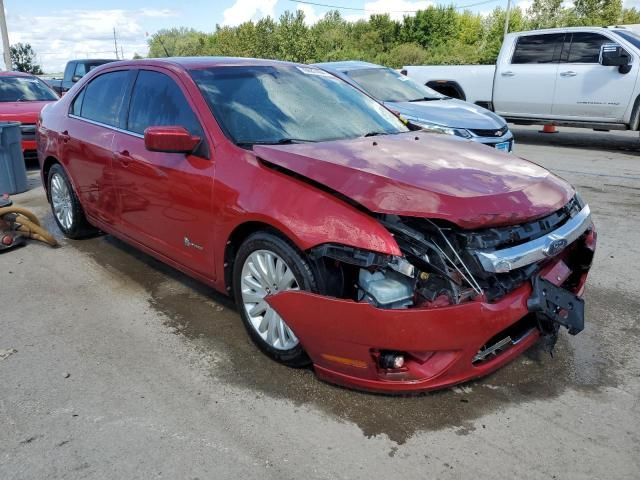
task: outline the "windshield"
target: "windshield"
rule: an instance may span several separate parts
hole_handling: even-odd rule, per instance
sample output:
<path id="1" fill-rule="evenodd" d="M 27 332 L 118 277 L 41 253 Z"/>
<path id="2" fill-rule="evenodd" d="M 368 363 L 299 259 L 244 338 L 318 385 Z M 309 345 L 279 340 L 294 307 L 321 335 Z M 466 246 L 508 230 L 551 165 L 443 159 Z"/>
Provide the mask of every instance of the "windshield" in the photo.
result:
<path id="1" fill-rule="evenodd" d="M 380 101 L 387 102 L 399 102 L 429 100 L 438 100 L 446 97 L 433 90 L 414 81 L 408 77 L 388 68 L 370 68 L 349 71 L 345 73 L 364 90 L 372 96 Z"/>
<path id="2" fill-rule="evenodd" d="M 0 77 L 0 102 L 40 101 L 56 101 L 58 97 L 44 82 L 34 77 Z"/>
<path id="3" fill-rule="evenodd" d="M 637 48 L 640 48 L 640 36 L 637 34 L 631 31 L 627 30 L 614 30 L 614 32 L 627 41 L 632 44 Z"/>
<path id="4" fill-rule="evenodd" d="M 314 142 L 358 137 L 379 134 L 392 134 L 409 131 L 402 122 L 382 106 L 343 81 L 315 67 L 288 65 L 271 66 L 244 66 L 218 67 L 190 71 L 191 75 L 199 87 L 219 123 L 229 137 L 237 144 Z"/>

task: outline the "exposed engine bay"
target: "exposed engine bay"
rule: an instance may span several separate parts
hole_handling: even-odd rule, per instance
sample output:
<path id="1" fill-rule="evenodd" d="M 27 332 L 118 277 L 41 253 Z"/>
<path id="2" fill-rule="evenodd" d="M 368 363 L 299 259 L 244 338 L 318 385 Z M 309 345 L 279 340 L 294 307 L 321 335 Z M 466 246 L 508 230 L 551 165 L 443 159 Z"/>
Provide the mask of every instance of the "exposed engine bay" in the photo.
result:
<path id="1" fill-rule="evenodd" d="M 555 259 L 562 258 L 571 272 L 560 286 L 572 292 L 592 263 L 593 251 L 585 246 L 584 239 L 592 229 L 588 207 L 577 195 L 559 210 L 543 218 L 517 225 L 470 231 L 462 229 L 448 222 L 391 215 L 380 215 L 378 220 L 392 233 L 404 255 L 398 258 L 339 245 L 324 245 L 312 249 L 311 256 L 323 270 L 332 295 L 357 301 L 366 301 L 380 308 L 402 309 L 418 307 L 425 308 L 459 304 L 482 296 L 487 302 L 495 302 L 525 283 L 533 280 L 544 267 Z"/>

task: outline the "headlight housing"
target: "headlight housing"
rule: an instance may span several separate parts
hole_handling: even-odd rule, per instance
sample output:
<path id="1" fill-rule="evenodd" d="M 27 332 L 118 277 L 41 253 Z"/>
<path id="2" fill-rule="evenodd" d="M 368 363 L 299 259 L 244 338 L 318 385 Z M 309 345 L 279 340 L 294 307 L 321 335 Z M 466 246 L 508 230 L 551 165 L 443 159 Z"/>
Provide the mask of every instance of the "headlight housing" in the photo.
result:
<path id="1" fill-rule="evenodd" d="M 407 121 L 426 130 L 427 130 L 450 135 L 454 135 L 463 138 L 470 138 L 472 137 L 471 133 L 467 130 L 463 128 L 453 128 L 431 123 L 420 119 L 408 117 L 404 117 Z"/>

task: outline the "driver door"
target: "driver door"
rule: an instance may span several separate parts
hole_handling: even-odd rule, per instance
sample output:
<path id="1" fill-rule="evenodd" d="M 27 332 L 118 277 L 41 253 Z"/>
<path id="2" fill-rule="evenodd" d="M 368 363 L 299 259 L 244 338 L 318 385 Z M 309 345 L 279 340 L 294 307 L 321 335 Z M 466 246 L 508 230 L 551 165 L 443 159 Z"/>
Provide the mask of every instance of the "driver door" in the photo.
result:
<path id="1" fill-rule="evenodd" d="M 211 276 L 213 269 L 212 209 L 213 167 L 203 129 L 190 103 L 174 77 L 156 70 L 139 70 L 132 91 L 126 127 L 115 135 L 113 150 L 114 159 L 113 164 L 117 185 L 120 209 L 119 213 L 121 229 L 127 236 L 167 258 L 203 275 Z M 157 152 L 145 149 L 144 130 L 150 126 L 183 126 L 192 134 L 202 138 L 201 144 L 192 154 Z"/>
<path id="2" fill-rule="evenodd" d="M 554 118 L 570 119 L 574 118 L 587 121 L 622 122 L 631 101 L 638 70 L 637 61 L 632 54 L 631 72 L 624 74 L 620 73 L 617 66 L 603 66 L 599 64 L 600 46 L 607 43 L 616 43 L 614 40 L 602 34 L 593 32 L 576 32 L 567 36 L 562 54 L 567 63 L 561 63 L 558 72 L 552 112 Z"/>

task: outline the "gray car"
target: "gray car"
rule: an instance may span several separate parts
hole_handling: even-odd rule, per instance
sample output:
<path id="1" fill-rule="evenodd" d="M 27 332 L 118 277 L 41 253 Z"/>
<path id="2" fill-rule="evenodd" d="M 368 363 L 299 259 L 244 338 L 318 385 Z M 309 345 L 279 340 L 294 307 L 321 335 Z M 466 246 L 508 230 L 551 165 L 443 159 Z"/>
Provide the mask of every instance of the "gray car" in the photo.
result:
<path id="1" fill-rule="evenodd" d="M 491 146 L 504 151 L 511 151 L 513 144 L 513 136 L 503 118 L 484 108 L 473 104 L 445 96 L 425 86 L 419 84 L 392 69 L 371 63 L 356 61 L 317 63 L 316 66 L 344 80 L 368 94 L 411 123 L 423 128 L 468 139 Z"/>

